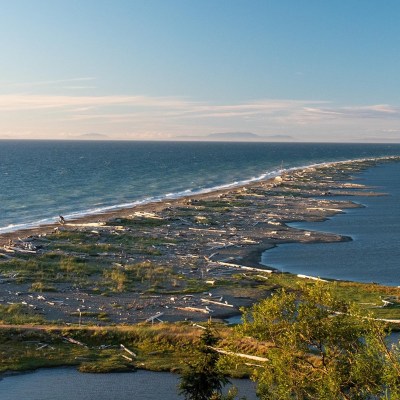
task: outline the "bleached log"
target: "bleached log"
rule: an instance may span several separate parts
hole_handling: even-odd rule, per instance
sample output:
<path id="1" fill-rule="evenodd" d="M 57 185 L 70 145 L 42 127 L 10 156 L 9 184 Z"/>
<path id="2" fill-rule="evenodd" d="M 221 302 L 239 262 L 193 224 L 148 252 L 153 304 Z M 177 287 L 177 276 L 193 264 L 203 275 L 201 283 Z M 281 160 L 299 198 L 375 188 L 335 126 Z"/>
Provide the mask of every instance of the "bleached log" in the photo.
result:
<path id="1" fill-rule="evenodd" d="M 212 233 L 226 233 L 226 230 L 209 229 L 199 228 L 193 228 L 191 227 L 187 229 L 195 231 L 200 231 Z"/>
<path id="2" fill-rule="evenodd" d="M 136 211 L 138 212 L 133 212 L 135 213 L 131 216 L 138 217 L 143 217 L 147 218 L 154 219 L 162 220 L 163 218 L 154 213 L 141 211 Z"/>
<path id="3" fill-rule="evenodd" d="M 229 307 L 233 308 L 234 306 L 234 305 L 226 303 L 227 302 L 221 302 L 207 299 L 201 298 L 200 300 L 205 303 L 208 303 L 217 305 L 222 306 Z"/>
<path id="4" fill-rule="evenodd" d="M 87 222 L 89 223 L 68 223 L 64 224 L 65 226 L 78 227 L 103 227 L 107 224 L 104 222 L 95 222 L 91 223 Z"/>
<path id="5" fill-rule="evenodd" d="M 249 366 L 262 368 L 263 366 L 258 364 L 250 363 L 245 363 L 246 366 Z"/>
<path id="6" fill-rule="evenodd" d="M 195 323 L 193 323 L 193 326 L 201 329 L 206 330 L 207 328 L 203 326 L 199 325 Z"/>
<path id="7" fill-rule="evenodd" d="M 122 349 L 134 357 L 137 357 L 137 354 L 133 352 L 126 347 L 122 344 L 120 344 L 121 349 Z"/>
<path id="8" fill-rule="evenodd" d="M 160 317 L 164 314 L 163 312 L 159 312 L 154 315 L 146 319 L 145 322 L 154 322 L 155 318 L 156 319 L 162 322 L 159 318 Z"/>
<path id="9" fill-rule="evenodd" d="M 265 269 L 250 267 L 244 266 L 239 264 L 229 263 L 218 261 L 214 262 L 219 265 L 242 269 L 252 271 L 260 272 L 271 273 L 276 272 L 273 270 Z"/>
<path id="10" fill-rule="evenodd" d="M 79 345 L 84 347 L 88 347 L 85 344 L 79 341 L 72 338 L 66 337 L 64 336 L 63 338 L 67 341 L 73 344 Z"/>
<path id="11" fill-rule="evenodd" d="M 307 279 L 323 282 L 328 282 L 328 281 L 317 277 L 309 276 L 301 274 L 298 274 L 297 277 L 305 279 Z"/>
<path id="12" fill-rule="evenodd" d="M 267 362 L 270 360 L 266 358 L 258 356 L 251 355 L 240 353 L 238 353 L 210 346 L 208 347 L 215 351 L 222 354 L 233 356 L 249 359 L 256 361 L 263 362 Z"/>
<path id="13" fill-rule="evenodd" d="M 206 313 L 204 314 L 209 314 L 210 311 L 202 308 L 190 307 L 174 307 L 177 309 L 185 311 L 197 312 Z"/>

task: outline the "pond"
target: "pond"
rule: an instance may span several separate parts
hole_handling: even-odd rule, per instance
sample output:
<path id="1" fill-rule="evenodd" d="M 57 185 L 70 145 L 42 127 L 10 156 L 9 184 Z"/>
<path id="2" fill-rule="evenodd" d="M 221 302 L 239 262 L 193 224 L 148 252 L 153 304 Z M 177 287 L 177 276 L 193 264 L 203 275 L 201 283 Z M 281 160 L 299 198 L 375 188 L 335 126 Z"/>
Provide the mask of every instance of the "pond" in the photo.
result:
<path id="1" fill-rule="evenodd" d="M 72 368 L 53 368 L 49 369 L 40 369 L 32 372 L 7 376 L 0 380 L 0 400 L 7 400 L 115 400 L 172 400 L 183 399 L 178 393 L 177 386 L 179 382 L 179 375 L 163 372 L 153 372 L 141 370 L 129 373 L 117 373 L 93 374 L 81 373 Z M 255 400 L 255 384 L 249 380 L 243 380 L 231 379 L 232 383 L 239 389 L 239 394 L 250 400 Z"/>

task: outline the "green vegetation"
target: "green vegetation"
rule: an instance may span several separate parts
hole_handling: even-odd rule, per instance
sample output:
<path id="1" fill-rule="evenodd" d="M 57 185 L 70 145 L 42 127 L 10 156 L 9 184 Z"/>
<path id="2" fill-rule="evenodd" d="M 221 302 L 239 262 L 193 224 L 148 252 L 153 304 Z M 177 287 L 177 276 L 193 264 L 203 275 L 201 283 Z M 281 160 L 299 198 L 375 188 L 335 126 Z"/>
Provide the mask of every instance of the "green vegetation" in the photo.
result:
<path id="1" fill-rule="evenodd" d="M 244 314 L 244 324 L 237 329 L 241 336 L 250 336 L 261 343 L 267 343 L 262 355 L 269 360 L 254 370 L 254 377 L 258 383 L 258 393 L 261 399 L 300 400 L 313 399 L 369 399 L 373 398 L 386 399 L 398 399 L 400 395 L 400 347 L 389 349 L 385 342 L 386 332 L 383 324 L 362 313 L 354 306 L 337 298 L 326 284 L 319 283 L 311 285 L 304 285 L 298 293 L 281 290 L 271 297 L 254 306 Z"/>
<path id="2" fill-rule="evenodd" d="M 181 360 L 194 359 L 193 351 L 194 343 L 198 341 L 200 331 L 187 324 L 162 324 L 153 326 L 147 325 L 140 325 L 121 327 L 95 328 L 97 327 L 73 328 L 50 327 L 33 329 L 24 329 L 4 328 L 0 329 L 0 356 L 2 361 L 0 365 L 0 371 L 14 370 L 15 371 L 62 365 L 74 365 L 84 372 L 108 372 L 143 368 L 158 371 L 176 371 L 182 369 Z M 120 348 L 121 343 L 137 355 L 133 356 Z M 68 342 L 67 337 L 84 345 Z M 122 356 L 127 356 L 131 361 Z"/>
<path id="3" fill-rule="evenodd" d="M 53 284 L 63 282 L 67 282 L 80 283 L 84 282 L 86 278 L 97 272 L 97 269 L 93 263 L 88 262 L 82 258 L 51 252 L 26 259 L 22 257 L 4 261 L 0 263 L 0 274 L 7 276 L 12 274 L 16 276 L 16 283 L 33 282 L 31 290 L 45 291 L 47 286 L 50 290 L 54 290 Z"/>
<path id="4" fill-rule="evenodd" d="M 19 304 L 13 304 L 9 305 L 0 305 L 0 324 L 35 324 L 44 322 L 44 318 L 40 315 L 36 313 L 32 309 L 25 305 Z"/>
<path id="5" fill-rule="evenodd" d="M 121 225 L 125 227 L 156 227 L 164 225 L 168 223 L 168 221 L 162 219 L 154 218 L 140 217 L 137 217 L 133 218 L 118 218 L 114 220 L 108 222 L 108 225 L 113 226 L 117 226 Z"/>
<path id="6" fill-rule="evenodd" d="M 370 312 L 376 318 L 400 319 L 400 289 L 396 287 L 382 286 L 377 284 L 339 281 L 332 281 L 328 284 L 337 297 L 346 302 L 356 304 L 359 308 Z M 275 290 L 283 288 L 289 291 L 296 291 L 304 285 L 314 286 L 315 281 L 309 281 L 299 278 L 295 275 L 287 273 L 281 274 L 271 274 L 266 281 L 260 283 L 259 290 L 262 286 L 266 290 Z M 392 303 L 385 306 L 385 301 Z"/>
<path id="7" fill-rule="evenodd" d="M 252 375 L 257 381 L 261 399 L 285 400 L 338 399 L 399 399 L 399 348 L 388 349 L 383 342 L 389 326 L 372 318 L 400 319 L 400 289 L 352 282 L 334 282 L 324 283 L 301 279 L 293 275 L 236 269 L 211 263 L 209 259 L 246 263 L 245 246 L 264 242 L 272 227 L 266 224 L 268 214 L 278 221 L 307 218 L 310 214 L 301 209 L 297 198 L 311 196 L 310 189 L 341 188 L 337 183 L 321 184 L 314 179 L 332 179 L 329 175 L 345 178 L 355 169 L 349 167 L 347 173 L 328 169 L 308 174 L 273 188 L 261 184 L 217 199 L 190 200 L 166 208 L 153 218 L 139 216 L 116 219 L 103 226 L 59 227 L 58 232 L 31 239 L 37 250 L 35 254 L 13 249 L 0 260 L 0 275 L 6 285 L 10 284 L 9 298 L 4 297 L 4 303 L 21 302 L 0 306 L 0 319 L 3 324 L 29 325 L 23 328 L 0 327 L 0 371 L 30 369 L 44 366 L 73 365 L 85 372 L 102 372 L 131 370 L 142 368 L 159 371 L 183 372 L 182 389 L 188 399 L 221 399 L 220 390 L 226 375 L 240 377 Z M 235 329 L 215 324 L 201 331 L 188 323 L 123 326 L 115 323 L 147 317 L 165 308 L 178 308 L 182 305 L 205 307 L 200 298 L 209 294 L 211 299 L 226 299 L 235 306 L 265 299 L 244 313 L 245 324 Z M 53 316 L 78 325 L 66 327 L 45 320 L 35 307 Z M 272 240 L 297 240 L 287 229 L 277 228 Z M 35 292 L 60 291 L 57 295 L 36 295 Z M 222 356 L 213 348 L 217 346 L 231 354 Z M 110 324 L 104 328 L 88 324 Z M 195 296 L 182 296 L 188 293 L 203 293 Z M 243 355 L 261 357 L 247 359 Z"/>
<path id="8" fill-rule="evenodd" d="M 200 338 L 195 361 L 189 362 L 183 372 L 181 378 L 179 386 L 180 394 L 184 395 L 186 400 L 204 400 L 213 399 L 217 400 L 222 398 L 222 388 L 229 382 L 218 364 L 220 356 L 218 352 L 213 349 L 217 344 L 219 340 L 211 330 L 211 324 L 209 323 Z"/>
<path id="9" fill-rule="evenodd" d="M 47 284 L 41 281 L 37 282 L 33 282 L 30 288 L 30 291 L 35 292 L 52 292 L 56 291 L 55 287 Z"/>

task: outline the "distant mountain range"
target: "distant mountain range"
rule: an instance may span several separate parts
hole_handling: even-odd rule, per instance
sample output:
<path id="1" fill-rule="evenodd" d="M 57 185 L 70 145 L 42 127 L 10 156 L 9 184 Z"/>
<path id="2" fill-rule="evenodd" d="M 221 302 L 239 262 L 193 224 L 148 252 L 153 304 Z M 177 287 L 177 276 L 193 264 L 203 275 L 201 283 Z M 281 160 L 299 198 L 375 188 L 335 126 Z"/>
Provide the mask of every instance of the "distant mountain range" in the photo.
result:
<path id="1" fill-rule="evenodd" d="M 202 136 L 177 136 L 171 140 L 177 140 L 208 141 L 291 141 L 295 139 L 292 136 L 279 134 L 275 135 L 261 135 L 249 132 L 223 132 L 219 133 L 214 133 Z"/>
<path id="2" fill-rule="evenodd" d="M 207 135 L 189 136 L 190 135 L 182 136 L 178 136 L 167 139 L 172 141 L 176 140 L 181 141 L 237 141 L 266 142 L 272 141 L 279 142 L 291 141 L 295 140 L 292 136 L 279 134 L 275 135 L 261 135 L 249 132 L 223 132 L 219 133 L 212 133 Z M 107 135 L 93 132 L 74 136 L 74 139 L 81 140 L 112 140 L 113 138 Z"/>
<path id="3" fill-rule="evenodd" d="M 85 133 L 87 134 L 83 134 L 76 136 L 76 139 L 91 140 L 95 139 L 99 140 L 106 139 L 110 139 L 108 135 L 97 133 Z"/>

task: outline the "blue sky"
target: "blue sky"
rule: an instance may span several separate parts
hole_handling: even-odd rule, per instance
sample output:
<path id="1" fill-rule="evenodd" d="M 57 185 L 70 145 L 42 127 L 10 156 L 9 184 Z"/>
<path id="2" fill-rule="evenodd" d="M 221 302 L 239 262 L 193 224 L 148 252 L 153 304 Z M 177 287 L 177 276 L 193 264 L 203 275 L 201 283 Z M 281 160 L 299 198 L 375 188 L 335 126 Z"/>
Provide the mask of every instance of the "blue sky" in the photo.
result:
<path id="1" fill-rule="evenodd" d="M 400 2 L 396 0 L 144 0 L 67 0 L 16 0 L 2 2 L 0 20 L 0 138 L 38 138 L 71 139 L 93 132 L 117 139 L 168 139 L 177 136 L 197 137 L 217 132 L 242 131 L 266 135 L 288 135 L 299 141 L 400 141 Z"/>

